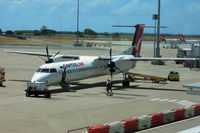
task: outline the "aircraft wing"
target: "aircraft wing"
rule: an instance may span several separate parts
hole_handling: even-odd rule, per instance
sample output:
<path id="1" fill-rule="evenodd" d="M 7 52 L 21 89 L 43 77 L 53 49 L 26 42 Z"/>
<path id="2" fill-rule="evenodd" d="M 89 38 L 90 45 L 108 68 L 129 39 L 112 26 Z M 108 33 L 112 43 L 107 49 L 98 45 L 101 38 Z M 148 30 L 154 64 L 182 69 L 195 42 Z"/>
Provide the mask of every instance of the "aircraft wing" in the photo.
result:
<path id="1" fill-rule="evenodd" d="M 200 60 L 200 58 L 165 58 L 149 57 L 135 57 L 131 55 L 125 55 L 121 56 L 113 56 L 112 59 L 119 59 L 117 58 L 124 59 L 126 61 L 193 61 Z M 110 57 L 108 56 L 101 56 L 97 59 L 100 60 L 110 60 Z"/>
<path id="2" fill-rule="evenodd" d="M 164 58 L 150 57 L 138 57 L 128 56 L 127 58 L 127 55 L 124 59 L 124 60 L 129 61 L 193 61 L 200 60 L 199 58 Z"/>
<path id="3" fill-rule="evenodd" d="M 47 54 L 45 53 L 36 52 L 32 52 L 18 51 L 6 51 L 8 50 L 4 51 L 8 53 L 22 54 L 26 55 L 39 56 L 47 56 Z M 77 55 L 58 55 L 64 59 L 79 59 L 79 56 Z M 51 57 L 55 55 L 56 54 L 49 54 L 49 57 Z"/>
<path id="4" fill-rule="evenodd" d="M 27 55 L 40 56 L 47 56 L 47 54 L 46 53 L 32 52 L 18 51 L 9 51 L 5 50 L 5 52 L 10 53 L 23 54 Z M 55 54 L 49 54 L 50 57 L 54 55 Z"/>

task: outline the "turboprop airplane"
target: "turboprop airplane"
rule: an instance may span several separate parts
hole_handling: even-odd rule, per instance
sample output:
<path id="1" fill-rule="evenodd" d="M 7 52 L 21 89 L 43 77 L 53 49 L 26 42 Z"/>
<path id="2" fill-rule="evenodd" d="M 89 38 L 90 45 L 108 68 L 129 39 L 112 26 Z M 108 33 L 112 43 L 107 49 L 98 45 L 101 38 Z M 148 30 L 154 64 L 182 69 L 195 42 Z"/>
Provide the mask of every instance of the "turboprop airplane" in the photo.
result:
<path id="1" fill-rule="evenodd" d="M 123 85 L 128 85 L 124 83 L 129 81 L 125 79 L 125 73 L 132 69 L 136 66 L 136 61 L 160 61 L 158 60 L 167 61 L 181 60 L 188 61 L 194 61 L 199 59 L 193 58 L 163 58 L 145 57 L 141 57 L 140 52 L 142 41 L 143 31 L 145 27 L 149 28 L 143 24 L 138 24 L 134 26 L 124 26 L 127 27 L 135 27 L 136 29 L 132 43 L 132 46 L 126 50 L 112 55 L 112 49 L 110 49 L 110 54 L 102 56 L 87 56 L 59 55 L 59 52 L 55 54 L 49 54 L 48 47 L 46 50 L 47 54 L 43 53 L 28 52 L 18 51 L 6 51 L 12 53 L 24 54 L 42 56 L 47 56 L 48 60 L 46 60 L 46 64 L 41 65 L 38 69 L 34 74 L 31 80 L 31 84 L 43 83 L 47 86 L 56 85 L 60 85 L 64 89 L 68 88 L 68 84 L 73 81 L 100 76 L 110 74 L 112 79 L 112 75 L 115 74 L 122 73 L 124 78 Z M 42 89 L 35 85 L 32 90 L 38 92 L 42 92 L 40 91 L 46 92 L 46 89 Z M 30 96 L 31 91 L 27 91 L 25 96 Z M 62 59 L 68 59 L 70 58 L 75 59 L 70 61 L 65 61 Z M 49 92 L 47 97 L 50 97 Z M 118 26 L 119 28 L 123 26 Z M 112 27 L 118 27 L 114 26 Z"/>
<path id="2" fill-rule="evenodd" d="M 178 44 L 182 42 L 178 39 L 168 39 L 163 35 L 165 34 L 160 34 L 160 37 L 161 41 L 162 41 L 167 44 Z"/>
<path id="3" fill-rule="evenodd" d="M 200 43 L 200 40 L 186 40 L 183 34 L 178 34 L 179 38 L 182 43 L 191 44 Z"/>
<path id="4" fill-rule="evenodd" d="M 160 34 L 160 37 L 161 41 L 165 43 L 166 44 L 170 44 L 170 48 L 178 48 L 179 47 L 178 44 L 182 44 L 182 42 L 178 39 L 166 39 L 164 35 L 165 34 Z"/>

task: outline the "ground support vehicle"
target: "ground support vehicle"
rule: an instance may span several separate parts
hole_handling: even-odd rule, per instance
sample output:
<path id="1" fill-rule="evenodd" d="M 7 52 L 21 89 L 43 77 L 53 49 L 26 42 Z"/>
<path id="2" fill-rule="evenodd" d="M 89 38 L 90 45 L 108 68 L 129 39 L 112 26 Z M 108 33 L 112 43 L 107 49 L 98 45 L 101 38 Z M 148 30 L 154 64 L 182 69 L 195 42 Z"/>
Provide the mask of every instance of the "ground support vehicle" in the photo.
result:
<path id="1" fill-rule="evenodd" d="M 168 80 L 171 81 L 180 81 L 180 77 L 178 72 L 173 71 L 170 71 L 169 75 L 168 73 Z"/>
<path id="2" fill-rule="evenodd" d="M 44 97 L 49 98 L 51 97 L 51 93 L 48 89 L 46 85 L 46 83 L 40 82 L 37 83 L 29 82 L 27 84 L 27 89 L 25 91 L 26 93 L 24 94 L 28 97 L 32 96 L 30 95 L 35 95 L 37 97 L 39 95 L 44 95 Z"/>

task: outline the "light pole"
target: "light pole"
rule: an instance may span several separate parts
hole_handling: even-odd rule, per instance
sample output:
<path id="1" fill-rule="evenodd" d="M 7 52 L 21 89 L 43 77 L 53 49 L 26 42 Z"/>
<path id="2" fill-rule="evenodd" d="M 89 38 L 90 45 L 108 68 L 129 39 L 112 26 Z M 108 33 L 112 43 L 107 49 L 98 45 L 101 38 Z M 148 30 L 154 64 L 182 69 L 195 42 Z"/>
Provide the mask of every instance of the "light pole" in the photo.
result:
<path id="1" fill-rule="evenodd" d="M 155 49 L 155 42 L 156 34 L 154 37 L 154 57 L 160 58 L 161 57 L 160 52 L 160 45 L 159 47 L 160 39 L 160 0 L 158 0 L 158 14 L 156 15 L 155 13 L 152 18 L 153 18 L 154 21 L 155 19 L 155 27 L 156 25 L 156 19 L 158 21 L 157 30 L 157 46 Z M 151 64 L 156 65 L 164 65 L 165 64 L 164 61 L 163 61 L 159 60 L 161 61 L 152 61 Z M 155 35 L 156 32 L 156 27 L 154 33 Z M 167 27 L 162 27 L 165 28 Z"/>
<path id="2" fill-rule="evenodd" d="M 156 57 L 156 25 L 157 27 L 156 22 L 158 18 L 158 15 L 157 14 L 153 14 L 152 17 L 153 20 L 155 20 L 155 24 L 154 33 L 154 57 Z"/>
<path id="3" fill-rule="evenodd" d="M 159 44 L 160 40 L 160 0 L 158 0 L 158 20 L 157 18 L 158 22 L 157 33 L 157 44 L 156 53 L 156 57 L 160 57 L 160 48 Z"/>
<path id="4" fill-rule="evenodd" d="M 77 32 L 76 39 L 76 43 L 79 44 L 79 40 L 78 42 L 79 37 L 78 39 L 79 35 L 78 36 L 79 32 L 79 0 L 77 0 Z"/>

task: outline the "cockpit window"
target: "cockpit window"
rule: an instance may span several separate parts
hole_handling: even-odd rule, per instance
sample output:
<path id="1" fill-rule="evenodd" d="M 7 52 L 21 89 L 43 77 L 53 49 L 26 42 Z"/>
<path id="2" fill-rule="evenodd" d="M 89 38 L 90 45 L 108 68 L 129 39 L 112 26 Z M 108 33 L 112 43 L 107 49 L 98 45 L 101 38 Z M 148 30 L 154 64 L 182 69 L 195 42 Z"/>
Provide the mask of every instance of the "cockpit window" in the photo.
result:
<path id="1" fill-rule="evenodd" d="M 41 68 L 40 68 L 35 72 L 40 72 L 41 70 Z"/>
<path id="2" fill-rule="evenodd" d="M 57 72 L 55 68 L 51 69 L 50 68 L 50 73 L 56 73 Z"/>
<path id="3" fill-rule="evenodd" d="M 41 72 L 44 73 L 48 73 L 49 71 L 49 69 L 42 69 Z"/>

